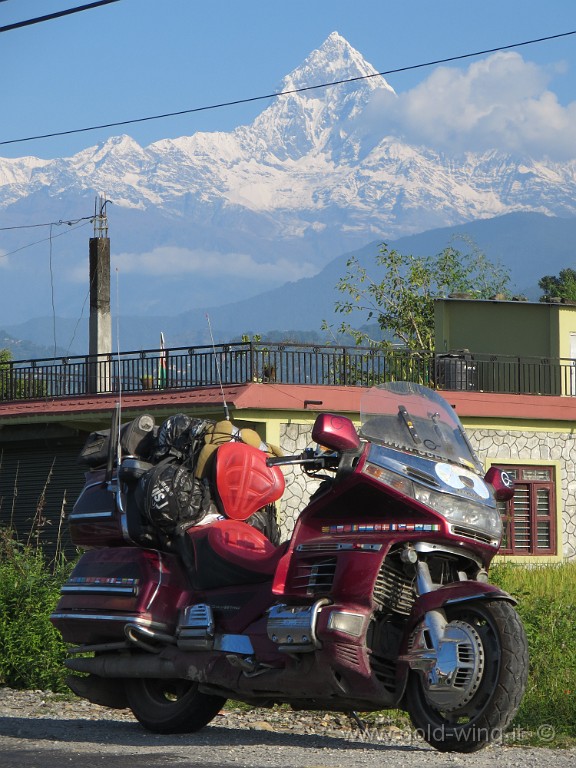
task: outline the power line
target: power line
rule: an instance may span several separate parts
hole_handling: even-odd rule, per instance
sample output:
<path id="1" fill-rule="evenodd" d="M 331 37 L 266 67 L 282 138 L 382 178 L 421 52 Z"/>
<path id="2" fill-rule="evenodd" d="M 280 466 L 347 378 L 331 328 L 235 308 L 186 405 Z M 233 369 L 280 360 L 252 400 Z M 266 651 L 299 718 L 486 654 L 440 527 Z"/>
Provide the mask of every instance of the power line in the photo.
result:
<path id="1" fill-rule="evenodd" d="M 53 241 L 57 238 L 70 233 L 85 226 L 97 217 L 94 215 L 67 220 L 60 220 L 53 222 L 7 227 L 1 227 L 0 231 L 17 230 L 46 227 L 50 228 L 49 236 L 40 240 L 20 247 L 12 251 L 5 253 L 0 252 L 0 259 L 7 257 L 26 249 L 45 242 L 49 241 L 49 268 L 51 293 L 53 345 L 54 343 L 54 357 L 56 357 L 56 319 L 53 262 Z M 80 316 L 77 321 L 72 334 L 67 350 L 68 354 L 75 339 L 79 325 L 83 318 L 85 307 L 89 297 L 92 283 L 92 281 L 89 286 L 81 308 Z M 52 230 L 54 226 L 64 225 L 65 224 L 72 228 L 54 235 Z M 0 0 L 0 3 L 8 1 L 6 0 Z"/>
<path id="2" fill-rule="evenodd" d="M 570 36 L 576 34 L 576 30 L 572 31 L 478 51 L 384 71 L 335 81 L 252 97 L 150 116 L 119 121 L 85 127 L 9 140 L 0 141 L 0 146 L 88 132 L 106 128 L 118 127 L 150 121 L 190 114 L 259 101 L 315 90 L 356 82 L 376 77 L 380 77 L 457 61 L 488 54 L 535 44 Z"/>
<path id="3" fill-rule="evenodd" d="M 46 15 L 18 22 L 0 27 L 0 33 L 5 32 L 40 23 L 91 9 L 119 1 L 120 0 L 97 0 L 99 1 L 90 3 L 80 6 L 56 12 Z M 5 0 L 0 0 L 1 2 Z"/>
<path id="4" fill-rule="evenodd" d="M 0 231 L 4 231 L 26 229 L 45 227 L 49 227 L 66 224 L 70 226 L 77 224 L 81 221 L 93 220 L 96 216 L 92 215 L 69 220 L 61 220 L 53 222 L 35 224 L 23 225 L 4 227 L 0 227 Z M 4 2 L 7 0 L 0 0 L 0 2 Z"/>
<path id="5" fill-rule="evenodd" d="M 50 241 L 74 231 L 87 225 L 90 222 L 82 220 L 78 220 L 83 222 L 83 223 L 71 228 L 64 231 L 60 233 L 28 244 L 20 247 L 12 251 L 5 253 L 0 253 L 0 258 L 6 258 L 16 253 L 44 242 Z M 49 225 L 43 225 L 46 226 L 51 226 Z"/>

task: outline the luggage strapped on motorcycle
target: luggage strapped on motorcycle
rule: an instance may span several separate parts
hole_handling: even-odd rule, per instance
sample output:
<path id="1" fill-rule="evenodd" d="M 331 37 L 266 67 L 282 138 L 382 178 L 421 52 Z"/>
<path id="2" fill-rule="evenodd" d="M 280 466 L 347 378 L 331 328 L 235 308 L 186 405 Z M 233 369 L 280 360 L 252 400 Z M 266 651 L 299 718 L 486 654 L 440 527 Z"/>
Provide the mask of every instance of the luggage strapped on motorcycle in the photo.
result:
<path id="1" fill-rule="evenodd" d="M 211 511 L 212 505 L 209 484 L 206 478 L 200 478 L 195 475 L 197 460 L 209 428 L 213 427 L 214 422 L 197 418 L 191 418 L 185 414 L 179 413 L 166 419 L 159 428 L 151 458 L 154 465 L 139 481 L 136 492 L 140 509 L 153 526 L 166 535 L 176 533 L 198 523 Z"/>

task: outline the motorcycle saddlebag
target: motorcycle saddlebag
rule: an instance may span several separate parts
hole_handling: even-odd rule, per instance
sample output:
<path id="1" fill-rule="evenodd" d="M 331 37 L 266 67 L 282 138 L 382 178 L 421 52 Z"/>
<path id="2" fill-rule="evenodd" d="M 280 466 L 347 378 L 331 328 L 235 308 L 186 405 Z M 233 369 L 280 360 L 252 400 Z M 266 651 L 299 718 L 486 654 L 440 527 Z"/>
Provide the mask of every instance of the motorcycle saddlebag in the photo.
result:
<path id="1" fill-rule="evenodd" d="M 105 469 L 95 469 L 86 473 L 85 485 L 68 518 L 70 538 L 73 544 L 88 549 L 112 546 L 123 546 L 136 543 L 146 547 L 159 545 L 156 538 L 143 518 L 134 491 L 139 478 L 152 468 L 151 464 L 137 459 L 127 458 L 121 463 L 119 475 L 124 484 L 122 494 L 122 504 L 118 503 L 117 496 L 118 486 L 115 474 L 111 482 L 107 482 Z"/>
<path id="2" fill-rule="evenodd" d="M 73 544 L 84 547 L 91 547 L 120 546 L 127 543 L 125 523 L 122 519 L 122 514 L 115 500 L 115 490 L 106 482 L 105 469 L 96 469 L 86 473 L 85 485 L 68 518 L 70 538 Z"/>
<path id="3" fill-rule="evenodd" d="M 50 618 L 65 642 L 74 644 L 114 642 L 126 639 L 125 628 L 139 630 L 174 635 L 178 617 L 177 606 L 191 602 L 187 595 L 183 597 L 185 577 L 175 556 L 154 550 L 145 550 L 133 547 L 116 547 L 108 549 L 91 550 L 84 553 L 61 589 L 59 602 Z"/>

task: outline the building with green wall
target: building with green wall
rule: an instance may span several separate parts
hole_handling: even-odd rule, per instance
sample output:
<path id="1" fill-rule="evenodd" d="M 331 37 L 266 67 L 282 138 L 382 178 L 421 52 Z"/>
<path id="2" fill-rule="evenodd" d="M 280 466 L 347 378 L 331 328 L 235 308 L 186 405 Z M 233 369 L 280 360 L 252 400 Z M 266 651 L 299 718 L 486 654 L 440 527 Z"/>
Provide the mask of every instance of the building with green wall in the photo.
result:
<path id="1" fill-rule="evenodd" d="M 576 358 L 576 304 L 564 303 L 546 303 L 498 300 L 450 299 L 438 299 L 435 303 L 435 351 L 439 354 L 466 349 L 473 355 L 495 355 L 531 358 Z"/>

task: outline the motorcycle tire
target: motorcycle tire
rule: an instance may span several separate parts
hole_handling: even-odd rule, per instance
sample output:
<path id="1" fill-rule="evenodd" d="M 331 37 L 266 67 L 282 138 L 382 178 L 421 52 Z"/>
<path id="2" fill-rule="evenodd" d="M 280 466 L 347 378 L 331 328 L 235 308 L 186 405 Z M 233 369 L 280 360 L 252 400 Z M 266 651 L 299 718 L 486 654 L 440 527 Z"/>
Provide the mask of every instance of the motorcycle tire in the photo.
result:
<path id="1" fill-rule="evenodd" d="M 210 722 L 218 713 L 226 702 L 225 698 L 198 692 L 198 683 L 179 679 L 131 678 L 125 680 L 125 688 L 128 705 L 137 720 L 149 731 L 162 734 L 187 733 L 198 731 Z"/>
<path id="2" fill-rule="evenodd" d="M 406 707 L 419 736 L 439 751 L 469 753 L 479 750 L 489 743 L 501 739 L 519 707 L 526 686 L 528 670 L 528 648 L 524 629 L 514 607 L 506 601 L 495 600 L 487 602 L 478 601 L 450 606 L 446 611 L 448 620 L 468 623 L 478 634 L 482 645 L 484 660 L 482 677 L 472 698 L 461 708 L 444 712 L 435 706 L 426 695 L 424 680 L 421 675 L 413 671 L 410 676 L 406 692 Z"/>

